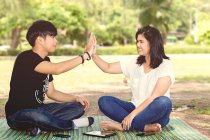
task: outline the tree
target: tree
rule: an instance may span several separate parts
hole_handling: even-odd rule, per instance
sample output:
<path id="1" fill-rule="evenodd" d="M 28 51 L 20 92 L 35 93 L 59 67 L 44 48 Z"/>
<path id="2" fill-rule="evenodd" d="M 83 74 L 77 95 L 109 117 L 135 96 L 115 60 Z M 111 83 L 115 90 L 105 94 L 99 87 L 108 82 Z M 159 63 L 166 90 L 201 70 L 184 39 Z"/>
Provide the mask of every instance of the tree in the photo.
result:
<path id="1" fill-rule="evenodd" d="M 11 43 L 10 43 L 12 48 L 17 48 L 18 45 L 20 41 L 22 31 L 26 31 L 29 25 L 36 20 L 41 20 L 39 19 L 48 20 L 54 23 L 58 29 L 66 30 L 66 35 L 68 35 L 68 38 L 67 36 L 63 36 L 62 38 L 66 38 L 70 41 L 69 36 L 72 40 L 76 39 L 84 42 L 85 35 L 87 31 L 87 22 L 86 17 L 87 19 L 86 13 L 79 7 L 75 5 L 72 5 L 64 3 L 60 3 L 60 1 L 56 2 L 57 1 L 43 1 L 35 0 L 33 1 L 27 0 L 23 1 L 19 1 L 18 5 L 21 7 L 19 11 L 14 12 L 12 8 L 7 10 L 5 8 L 5 10 L 7 14 L 2 16 L 0 19 L 0 27 L 1 31 L 0 35 L 5 37 L 7 36 L 11 38 Z M 64 43 L 66 42 L 66 39 L 63 39 Z M 13 2 L 12 0 L 11 3 Z"/>
<path id="2" fill-rule="evenodd" d="M 83 2 L 83 6 L 86 11 L 88 15 L 89 26 L 88 27 L 89 30 L 95 32 L 95 33 L 97 37 L 97 41 L 100 43 L 104 43 L 111 44 L 115 43 L 124 44 L 133 42 L 134 38 L 135 29 L 137 22 L 136 15 L 136 11 L 132 9 L 128 9 L 126 6 L 129 4 L 125 1 L 119 0 L 111 1 L 113 0 L 77 0 L 77 3 Z"/>
<path id="3" fill-rule="evenodd" d="M 140 11 L 139 14 L 139 20 L 142 26 L 148 25 L 152 25 L 160 30 L 162 34 L 165 43 L 166 37 L 167 32 L 168 34 L 169 28 L 169 24 L 168 26 L 170 19 L 170 9 L 172 1 L 173 0 L 134 0 L 134 3 L 136 7 L 137 5 Z"/>
<path id="4" fill-rule="evenodd" d="M 18 45 L 20 40 L 21 35 L 21 31 L 26 27 L 29 20 L 30 19 L 32 18 L 32 9 L 28 8 L 30 7 L 30 5 L 29 1 L 21 1 L 3 0 L 2 3 L 5 8 L 4 10 L 5 14 L 1 17 L 0 22 L 2 28 L 1 32 L 2 31 L 1 35 L 4 36 L 10 36 L 11 39 L 10 44 L 11 48 L 17 48 Z M 5 33 L 9 32 L 8 33 L 8 34 Z"/>

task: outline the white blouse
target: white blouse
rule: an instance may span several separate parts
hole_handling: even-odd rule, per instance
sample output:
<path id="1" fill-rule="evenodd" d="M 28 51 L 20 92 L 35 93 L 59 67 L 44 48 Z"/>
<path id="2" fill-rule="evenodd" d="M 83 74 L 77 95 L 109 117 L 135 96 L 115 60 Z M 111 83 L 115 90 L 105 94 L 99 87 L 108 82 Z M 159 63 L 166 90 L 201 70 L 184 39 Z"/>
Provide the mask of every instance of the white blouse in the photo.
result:
<path id="1" fill-rule="evenodd" d="M 151 95 L 154 88 L 158 79 L 158 78 L 168 76 L 170 76 L 172 82 L 171 86 L 175 81 L 175 76 L 172 65 L 171 66 L 170 60 L 166 59 L 163 59 L 163 61 L 157 68 L 153 69 L 147 73 L 144 73 L 144 70 L 143 65 L 139 66 L 140 65 L 136 64 L 138 56 L 132 56 L 132 57 L 125 59 L 121 60 L 120 63 L 123 74 L 127 77 L 130 78 L 130 84 L 132 93 L 132 97 L 131 102 L 137 107 L 145 100 Z M 164 96 L 170 97 L 170 89 L 168 89 L 165 94 Z"/>

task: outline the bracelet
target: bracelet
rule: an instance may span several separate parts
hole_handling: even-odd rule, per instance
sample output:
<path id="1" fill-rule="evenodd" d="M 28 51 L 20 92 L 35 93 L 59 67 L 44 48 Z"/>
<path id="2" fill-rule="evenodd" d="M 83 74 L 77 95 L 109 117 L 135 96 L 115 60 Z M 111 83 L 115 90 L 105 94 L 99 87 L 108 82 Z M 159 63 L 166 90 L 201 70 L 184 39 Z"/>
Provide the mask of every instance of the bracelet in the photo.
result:
<path id="1" fill-rule="evenodd" d="M 82 54 L 80 55 L 79 55 L 82 59 L 82 65 L 84 62 L 84 58 Z"/>
<path id="2" fill-rule="evenodd" d="M 88 56 L 87 60 L 89 60 L 87 61 L 91 60 L 91 57 L 89 53 L 87 52 L 84 52 L 84 55 L 86 53 Z"/>

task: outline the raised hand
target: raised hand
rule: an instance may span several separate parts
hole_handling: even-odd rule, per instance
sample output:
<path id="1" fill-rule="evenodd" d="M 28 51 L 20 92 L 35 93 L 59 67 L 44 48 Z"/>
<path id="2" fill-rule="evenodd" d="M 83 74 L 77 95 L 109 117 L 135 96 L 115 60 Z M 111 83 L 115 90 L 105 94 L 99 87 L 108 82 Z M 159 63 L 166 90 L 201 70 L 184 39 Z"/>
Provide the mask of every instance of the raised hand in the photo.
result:
<path id="1" fill-rule="evenodd" d="M 95 47 L 97 44 L 95 35 L 92 33 L 91 34 L 89 40 L 85 48 L 85 52 L 88 52 L 90 55 L 91 57 L 94 52 L 95 54 Z"/>

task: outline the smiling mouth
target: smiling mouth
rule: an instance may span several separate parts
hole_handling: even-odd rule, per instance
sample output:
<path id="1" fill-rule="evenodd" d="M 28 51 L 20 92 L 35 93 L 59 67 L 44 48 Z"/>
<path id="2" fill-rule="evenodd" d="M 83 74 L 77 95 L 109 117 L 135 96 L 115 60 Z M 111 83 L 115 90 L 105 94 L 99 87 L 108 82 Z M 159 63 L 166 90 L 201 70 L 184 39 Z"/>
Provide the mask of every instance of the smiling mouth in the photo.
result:
<path id="1" fill-rule="evenodd" d="M 137 48 L 137 50 L 142 51 L 142 48 Z"/>

